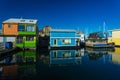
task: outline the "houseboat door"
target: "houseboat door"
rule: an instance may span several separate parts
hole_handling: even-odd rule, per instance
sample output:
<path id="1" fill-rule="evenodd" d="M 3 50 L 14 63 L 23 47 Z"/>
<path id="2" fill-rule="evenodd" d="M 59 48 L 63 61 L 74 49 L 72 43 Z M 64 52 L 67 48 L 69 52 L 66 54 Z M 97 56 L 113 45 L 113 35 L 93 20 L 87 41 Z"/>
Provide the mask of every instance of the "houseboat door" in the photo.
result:
<path id="1" fill-rule="evenodd" d="M 57 39 L 54 39 L 54 46 L 57 46 Z"/>

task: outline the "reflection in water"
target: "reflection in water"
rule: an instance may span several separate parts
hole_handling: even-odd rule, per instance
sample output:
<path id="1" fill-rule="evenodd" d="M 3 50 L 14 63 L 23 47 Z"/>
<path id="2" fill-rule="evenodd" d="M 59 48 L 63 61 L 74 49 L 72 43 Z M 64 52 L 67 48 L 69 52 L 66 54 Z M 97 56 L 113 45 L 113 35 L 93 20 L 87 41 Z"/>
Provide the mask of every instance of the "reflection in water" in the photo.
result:
<path id="1" fill-rule="evenodd" d="M 118 48 L 116 47 L 114 52 L 112 52 L 112 62 L 116 64 L 120 64 L 120 48 Z"/>
<path id="2" fill-rule="evenodd" d="M 87 52 L 90 60 L 96 60 L 102 57 L 103 57 L 103 56 L 108 54 L 108 52 L 109 51 L 105 50 L 100 49 L 102 50 L 97 50 L 90 48 L 86 48 L 86 52 Z"/>
<path id="3" fill-rule="evenodd" d="M 81 61 L 83 55 L 84 57 L 84 49 L 80 49 L 82 50 L 54 50 L 50 51 L 50 64 L 53 65 L 51 64 L 61 65 L 65 65 L 68 64 L 66 65 L 71 64 L 79 64 Z"/>
<path id="4" fill-rule="evenodd" d="M 16 62 L 18 63 L 22 63 L 26 62 L 27 63 L 31 63 L 36 62 L 36 52 L 34 51 L 26 51 L 24 52 L 19 52 L 15 55 L 16 57 Z"/>
<path id="5" fill-rule="evenodd" d="M 45 64 L 49 64 L 49 58 L 50 60 L 49 55 L 50 51 L 48 50 L 43 50 L 39 51 L 39 53 L 37 55 L 37 60 L 38 62 L 41 61 Z"/>
<path id="6" fill-rule="evenodd" d="M 19 77 L 23 79 L 28 78 L 26 79 L 31 79 L 32 76 L 33 78 L 36 74 L 36 64 L 32 64 L 28 63 L 30 64 L 23 64 L 19 65 L 18 71 L 19 73 Z"/>
<path id="7" fill-rule="evenodd" d="M 5 64 L 18 63 L 25 63 L 36 62 L 36 51 L 27 51 L 23 52 L 19 52 L 16 54 L 8 56 L 3 59 L 0 60 L 0 64 Z"/>
<path id="8" fill-rule="evenodd" d="M 77 80 L 89 80 L 87 79 L 96 80 L 120 80 L 119 75 L 113 75 L 112 71 L 114 71 L 114 74 L 120 74 L 120 65 L 118 65 L 120 62 L 120 48 L 115 48 L 115 51 L 101 50 L 94 50 L 90 49 L 86 48 L 88 49 L 70 50 L 50 50 L 52 51 L 46 50 L 44 51 L 42 50 L 36 53 L 36 51 L 31 51 L 19 52 L 13 55 L 5 57 L 5 58 L 0 60 L 0 79 L 5 79 L 28 80 L 41 80 L 56 79 L 60 78 L 62 80 L 62 79 Z M 116 63 L 118 64 L 113 64 L 112 62 Z M 103 63 L 106 62 L 106 64 Z"/>
<path id="9" fill-rule="evenodd" d="M 40 51 L 39 56 L 39 60 L 43 62 L 44 64 L 55 65 L 61 65 L 59 66 L 64 65 L 77 64 L 81 63 L 82 58 L 84 55 L 84 49 L 79 49 L 81 50 L 58 50 L 44 51 Z"/>
<path id="10" fill-rule="evenodd" d="M 1 63 L 4 64 L 2 63 L 8 64 L 12 61 L 13 57 L 13 55 L 12 55 L 5 57 L 5 58 L 0 60 L 0 64 Z"/>
<path id="11" fill-rule="evenodd" d="M 5 57 L 4 59 L 0 61 L 1 66 L 0 67 L 0 79 L 17 79 L 19 78 L 21 80 L 26 79 L 24 78 L 29 79 L 33 76 L 35 76 L 36 72 L 36 63 L 35 65 L 36 59 L 36 51 L 26 51 L 24 52 L 19 52 L 16 54 L 9 56 Z"/>
<path id="12" fill-rule="evenodd" d="M 8 65 L 10 66 L 4 65 L 6 66 L 2 66 L 1 69 L 1 76 L 4 76 L 2 77 L 6 76 L 10 77 L 8 76 L 12 77 L 17 76 L 18 72 L 17 73 L 18 65 Z"/>

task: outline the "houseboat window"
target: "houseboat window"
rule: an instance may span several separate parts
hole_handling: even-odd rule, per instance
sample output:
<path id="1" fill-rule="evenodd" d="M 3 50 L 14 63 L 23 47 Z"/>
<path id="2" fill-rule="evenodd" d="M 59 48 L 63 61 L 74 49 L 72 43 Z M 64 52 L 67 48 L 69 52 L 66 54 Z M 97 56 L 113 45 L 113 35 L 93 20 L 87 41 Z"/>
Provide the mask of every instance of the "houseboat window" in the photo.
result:
<path id="1" fill-rule="evenodd" d="M 18 36 L 16 42 L 17 43 L 23 43 L 23 37 L 22 36 Z"/>
<path id="2" fill-rule="evenodd" d="M 61 41 L 65 44 L 71 44 L 71 39 L 64 39 Z"/>
<path id="3" fill-rule="evenodd" d="M 8 24 L 8 28 L 11 28 L 11 24 Z"/>
<path id="4" fill-rule="evenodd" d="M 57 39 L 54 39 L 54 45 L 57 45 Z"/>
<path id="5" fill-rule="evenodd" d="M 26 41 L 34 41 L 34 36 L 26 36 Z"/>
<path id="6" fill-rule="evenodd" d="M 19 26 L 18 27 L 18 31 L 25 31 L 25 27 L 21 25 Z"/>
<path id="7" fill-rule="evenodd" d="M 34 26 L 27 26 L 27 31 L 35 31 Z"/>

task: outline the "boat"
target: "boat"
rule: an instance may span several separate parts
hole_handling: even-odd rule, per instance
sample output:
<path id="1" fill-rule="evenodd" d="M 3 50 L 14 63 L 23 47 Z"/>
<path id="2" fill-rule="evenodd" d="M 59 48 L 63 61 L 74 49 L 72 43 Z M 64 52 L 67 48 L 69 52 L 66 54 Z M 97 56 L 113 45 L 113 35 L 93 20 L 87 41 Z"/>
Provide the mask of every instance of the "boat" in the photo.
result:
<path id="1" fill-rule="evenodd" d="M 107 37 L 106 38 L 106 33 L 100 32 L 94 32 L 96 33 L 91 33 L 86 40 L 85 46 L 87 47 L 94 48 L 113 48 L 114 46 L 114 44 L 108 44 Z"/>

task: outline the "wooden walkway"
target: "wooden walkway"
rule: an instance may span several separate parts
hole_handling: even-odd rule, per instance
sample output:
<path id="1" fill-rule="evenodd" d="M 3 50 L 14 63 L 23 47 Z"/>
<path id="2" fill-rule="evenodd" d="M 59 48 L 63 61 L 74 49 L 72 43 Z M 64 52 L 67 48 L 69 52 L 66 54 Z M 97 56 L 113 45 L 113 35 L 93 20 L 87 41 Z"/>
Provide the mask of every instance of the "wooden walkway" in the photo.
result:
<path id="1" fill-rule="evenodd" d="M 16 48 L 8 49 L 0 50 L 0 58 L 2 58 L 8 55 L 13 54 L 17 52 L 23 50 L 21 48 L 15 47 Z"/>

